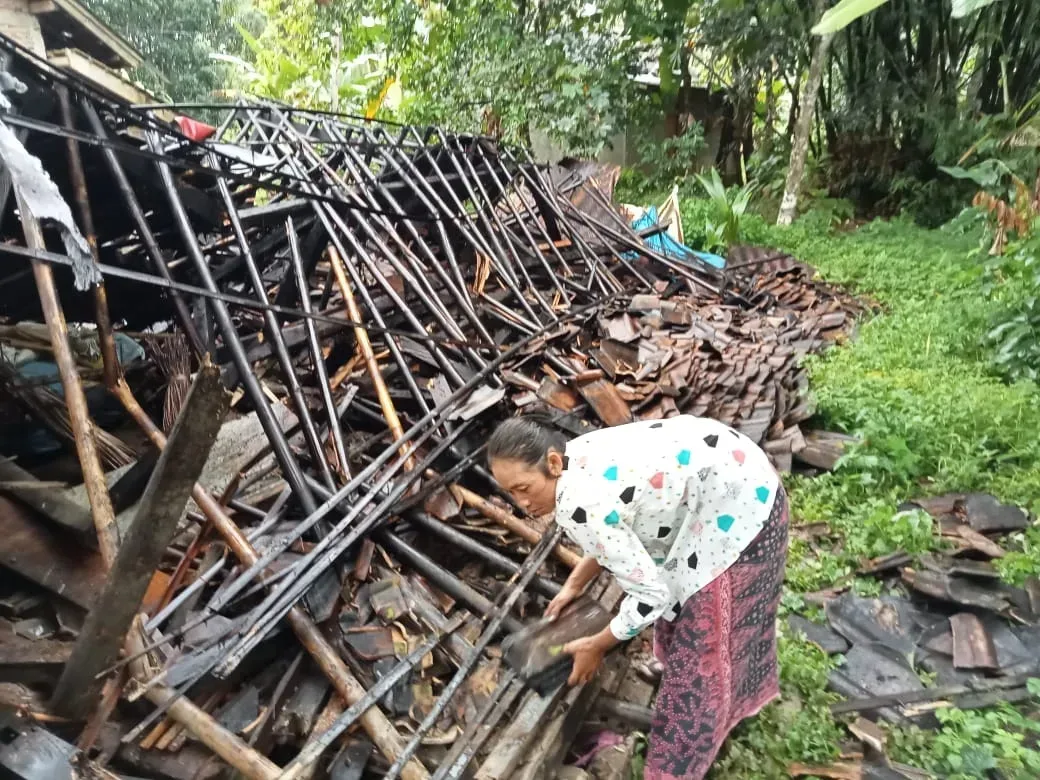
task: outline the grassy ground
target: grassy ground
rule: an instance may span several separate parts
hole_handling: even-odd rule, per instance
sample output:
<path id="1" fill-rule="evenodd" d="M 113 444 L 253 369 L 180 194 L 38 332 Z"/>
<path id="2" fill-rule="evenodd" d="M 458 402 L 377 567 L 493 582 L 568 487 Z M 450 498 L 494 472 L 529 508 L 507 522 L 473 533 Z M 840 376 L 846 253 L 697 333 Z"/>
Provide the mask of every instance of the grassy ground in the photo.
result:
<path id="1" fill-rule="evenodd" d="M 750 220 L 748 241 L 782 247 L 820 270 L 821 276 L 877 301 L 881 312 L 862 325 L 855 341 L 811 362 L 811 374 L 821 427 L 860 434 L 866 442 L 831 475 L 790 481 L 795 522 L 825 521 L 835 534 L 832 547 L 821 550 L 793 541 L 783 608 L 805 611 L 801 594 L 822 588 L 854 570 L 857 560 L 897 550 L 920 553 L 939 543 L 928 518 L 921 513 L 897 516 L 896 506 L 907 497 L 977 489 L 1040 511 L 1040 394 L 1032 384 L 1006 385 L 990 368 L 990 356 L 979 344 L 993 316 L 1016 293 L 1012 289 L 984 296 L 977 229 L 928 231 L 900 222 L 870 224 L 852 232 L 833 232 L 825 215 L 809 215 L 790 229 L 778 230 Z M 832 662 L 813 646 L 784 632 L 780 645 L 783 700 L 737 731 L 711 773 L 712 778 L 787 778 L 790 761 L 813 763 L 834 760 L 846 730 L 830 718 L 825 681 Z M 944 728 L 936 733 L 893 733 L 889 745 L 893 755 L 950 778 L 981 777 L 985 767 L 999 767 L 1011 778 L 1040 776 L 1040 753 L 1023 747 L 1022 733 L 1040 727 L 1009 708 L 981 713 L 943 712 Z M 1002 562 L 1004 577 L 1015 582 L 1040 571 L 1040 532 L 1036 528 L 1014 541 L 1021 550 Z M 701 206 L 691 201 L 684 206 L 684 225 L 700 220 Z M 862 579 L 854 587 L 864 592 L 877 592 L 877 582 Z"/>

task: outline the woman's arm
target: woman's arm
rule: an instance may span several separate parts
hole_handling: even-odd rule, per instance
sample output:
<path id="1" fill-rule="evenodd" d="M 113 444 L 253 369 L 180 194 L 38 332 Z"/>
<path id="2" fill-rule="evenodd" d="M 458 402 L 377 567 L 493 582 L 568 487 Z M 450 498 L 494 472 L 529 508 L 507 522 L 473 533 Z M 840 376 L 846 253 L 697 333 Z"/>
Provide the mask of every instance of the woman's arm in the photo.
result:
<path id="1" fill-rule="evenodd" d="M 571 587 L 580 592 L 602 571 L 602 567 L 594 556 L 585 555 L 580 562 L 572 571 L 565 583 L 565 587 Z"/>
<path id="2" fill-rule="evenodd" d="M 563 651 L 573 656 L 573 667 L 568 681 L 570 685 L 584 684 L 590 681 L 597 671 L 605 655 L 619 643 L 609 625 L 597 634 L 570 642 L 564 646 Z"/>
<path id="3" fill-rule="evenodd" d="M 596 564 L 610 571 L 626 594 L 619 611 L 608 626 L 596 634 L 566 644 L 563 651 L 573 656 L 574 661 L 569 683 L 573 685 L 586 683 L 595 675 L 606 653 L 622 641 L 633 637 L 660 617 L 672 603 L 673 597 L 658 567 L 632 528 L 624 521 L 609 523 L 586 523 L 582 528 L 585 537 L 582 541 L 583 548 L 597 550 Z M 574 577 L 585 564 L 584 559 L 570 576 Z"/>
<path id="4" fill-rule="evenodd" d="M 585 556 L 571 572 L 558 595 L 551 600 L 545 611 L 545 615 L 551 619 L 555 619 L 562 611 L 567 606 L 582 594 L 587 585 L 599 574 L 602 568 L 594 556 Z"/>

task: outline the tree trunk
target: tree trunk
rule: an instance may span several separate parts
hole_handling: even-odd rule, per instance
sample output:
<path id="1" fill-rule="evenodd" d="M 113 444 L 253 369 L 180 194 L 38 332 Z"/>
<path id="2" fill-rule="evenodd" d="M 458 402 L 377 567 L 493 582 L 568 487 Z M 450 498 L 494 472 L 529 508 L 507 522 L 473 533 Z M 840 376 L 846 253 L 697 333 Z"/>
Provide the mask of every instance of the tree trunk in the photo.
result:
<path id="1" fill-rule="evenodd" d="M 772 154 L 775 144 L 777 117 L 777 99 L 773 88 L 774 82 L 774 62 L 771 58 L 765 74 L 765 82 L 766 86 L 765 95 L 765 112 L 764 127 L 761 147 L 763 156 L 767 158 Z"/>
<path id="2" fill-rule="evenodd" d="M 800 100 L 800 110 L 793 140 L 790 162 L 777 223 L 784 226 L 792 224 L 796 214 L 799 190 L 802 183 L 818 93 L 822 80 L 823 72 L 833 35 L 826 35 L 821 37 L 817 45 L 815 55 L 810 66 L 809 76 Z"/>

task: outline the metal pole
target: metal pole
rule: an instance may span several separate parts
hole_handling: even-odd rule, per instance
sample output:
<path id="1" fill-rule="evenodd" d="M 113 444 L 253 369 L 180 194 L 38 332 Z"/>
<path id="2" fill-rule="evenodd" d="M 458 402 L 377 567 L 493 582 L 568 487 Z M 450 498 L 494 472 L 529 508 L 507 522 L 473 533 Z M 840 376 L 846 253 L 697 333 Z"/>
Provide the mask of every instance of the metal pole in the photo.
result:
<path id="1" fill-rule="evenodd" d="M 342 430 L 336 410 L 335 402 L 332 397 L 328 374 L 317 331 L 313 320 L 307 319 L 305 324 L 310 344 L 312 360 L 317 377 L 318 387 L 325 406 L 330 431 L 342 475 L 349 479 L 350 471 Z M 290 216 L 286 221 L 286 229 L 289 239 L 290 259 L 296 278 L 301 301 L 301 308 L 307 314 L 311 313 L 310 291 L 305 276 L 299 250 L 298 239 L 292 219 Z M 321 462 L 327 470 L 324 453 L 320 453 Z"/>
<path id="2" fill-rule="evenodd" d="M 212 308 L 224 342 L 231 352 L 235 366 L 256 412 L 258 420 L 272 446 L 274 455 L 286 479 L 292 487 L 297 498 L 308 513 L 314 511 L 316 504 L 302 473 L 249 363 L 226 305 L 220 301 L 212 301 Z M 217 287 L 209 267 L 199 247 L 197 237 L 193 230 L 183 205 L 177 195 L 169 165 L 163 162 L 156 162 L 161 185 L 165 191 L 182 238 L 201 281 L 208 289 L 216 291 Z M 155 132 L 149 132 L 148 138 L 152 151 L 161 151 L 161 145 Z"/>
<path id="3" fill-rule="evenodd" d="M 273 352 L 277 358 L 313 459 L 326 484 L 331 487 L 334 481 L 325 458 L 322 445 L 316 431 L 293 364 L 283 337 L 280 323 L 273 312 L 268 309 L 263 312 L 265 327 Z M 224 202 L 232 229 L 242 255 L 254 293 L 264 304 L 269 303 L 262 279 L 248 242 L 226 181 L 221 175 L 217 179 L 218 190 Z M 210 154 L 210 162 L 218 172 L 216 157 Z M 307 319 L 307 323 L 313 328 L 313 320 Z"/>

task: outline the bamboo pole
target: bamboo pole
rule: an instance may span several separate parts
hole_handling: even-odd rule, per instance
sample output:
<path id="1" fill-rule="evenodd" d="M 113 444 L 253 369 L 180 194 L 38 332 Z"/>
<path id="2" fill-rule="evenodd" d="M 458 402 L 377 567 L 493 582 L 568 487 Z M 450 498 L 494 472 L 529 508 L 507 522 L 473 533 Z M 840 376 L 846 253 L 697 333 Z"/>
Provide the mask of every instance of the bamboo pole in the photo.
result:
<path id="1" fill-rule="evenodd" d="M 104 376 L 106 386 L 113 384 L 117 379 L 121 369 L 118 359 L 107 299 L 106 285 L 103 280 L 93 286 L 93 293 L 95 300 L 95 320 L 98 330 L 99 344 L 103 362 Z M 94 262 L 99 263 L 96 232 L 89 200 L 87 185 L 78 142 L 70 136 L 66 140 L 71 178 L 84 233 Z M 61 85 L 57 90 L 64 124 L 71 132 L 76 129 L 68 89 Z"/>
<path id="2" fill-rule="evenodd" d="M 115 514 L 92 432 L 92 422 L 75 361 L 67 340 L 67 326 L 57 293 L 51 266 L 44 262 L 33 259 L 32 268 L 56 363 L 58 367 L 87 495 L 99 542 L 99 550 L 106 568 L 110 567 L 116 556 L 118 548 L 118 531 L 115 521 Z M 16 186 L 15 194 L 26 243 L 32 250 L 46 250 L 46 244 L 39 222 L 32 214 Z"/>
<path id="3" fill-rule="evenodd" d="M 542 534 L 525 522 L 508 511 L 495 505 L 481 496 L 458 484 L 453 484 L 448 487 L 458 502 L 476 510 L 486 517 L 502 526 L 529 543 L 536 544 L 541 540 Z M 582 560 L 580 555 L 561 545 L 557 545 L 554 552 L 556 558 L 570 568 L 574 568 Z"/>
<path id="4" fill-rule="evenodd" d="M 362 325 L 361 313 L 338 252 L 335 247 L 330 245 L 327 250 L 331 266 L 342 295 L 346 304 L 349 319 L 355 323 L 354 332 L 358 347 L 362 354 L 368 371 L 375 387 L 381 409 L 396 442 L 404 439 L 404 431 L 382 374 L 366 329 Z M 405 464 L 405 470 L 412 470 L 415 461 L 410 455 Z M 401 454 L 406 450 L 402 445 Z"/>

